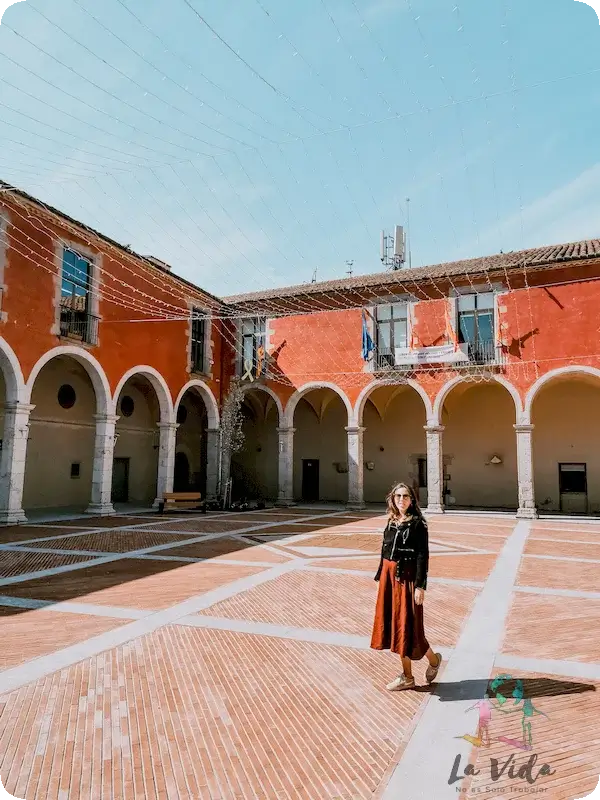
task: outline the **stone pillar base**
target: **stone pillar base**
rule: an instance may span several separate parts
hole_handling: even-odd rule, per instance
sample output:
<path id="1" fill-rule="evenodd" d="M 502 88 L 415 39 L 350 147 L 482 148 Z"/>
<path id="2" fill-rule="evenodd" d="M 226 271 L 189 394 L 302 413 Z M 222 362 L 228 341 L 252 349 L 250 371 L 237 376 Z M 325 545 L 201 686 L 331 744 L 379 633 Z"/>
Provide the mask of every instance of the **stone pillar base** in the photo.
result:
<path id="1" fill-rule="evenodd" d="M 0 524 L 14 524 L 25 523 L 27 522 L 27 518 L 23 509 L 9 511 L 5 510 L 0 510 Z"/>
<path id="2" fill-rule="evenodd" d="M 99 516 L 108 516 L 113 515 L 116 513 L 112 503 L 104 504 L 95 504 L 91 503 L 88 507 L 85 512 L 87 514 Z"/>
<path id="3" fill-rule="evenodd" d="M 346 510 L 355 511 L 365 510 L 366 509 L 366 505 L 365 503 L 357 502 L 349 502 L 345 505 Z"/>
<path id="4" fill-rule="evenodd" d="M 538 519 L 538 512 L 536 508 L 523 507 L 525 508 L 519 508 L 516 515 L 517 519 Z"/>
<path id="5" fill-rule="evenodd" d="M 423 510 L 427 514 L 444 514 L 445 512 L 444 506 L 440 504 L 430 504 Z"/>
<path id="6" fill-rule="evenodd" d="M 292 500 L 279 500 L 275 502 L 274 507 L 277 508 L 288 508 L 293 507 L 297 505 L 296 501 Z"/>

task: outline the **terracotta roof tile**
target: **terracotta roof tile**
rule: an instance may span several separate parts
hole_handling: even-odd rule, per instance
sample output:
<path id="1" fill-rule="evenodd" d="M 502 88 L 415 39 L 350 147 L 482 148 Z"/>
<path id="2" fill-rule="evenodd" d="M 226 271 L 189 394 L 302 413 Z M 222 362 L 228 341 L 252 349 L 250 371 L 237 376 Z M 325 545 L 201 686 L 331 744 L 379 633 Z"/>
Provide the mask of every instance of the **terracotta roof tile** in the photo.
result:
<path id="1" fill-rule="evenodd" d="M 389 271 L 315 283 L 290 286 L 258 292 L 236 295 L 223 298 L 225 303 L 234 304 L 290 298 L 300 295 L 315 295 L 344 290 L 358 290 L 381 286 L 389 286 L 395 283 L 409 285 L 414 282 L 432 280 L 480 273 L 504 271 L 510 272 L 527 267 L 538 267 L 582 259 L 600 258 L 600 238 L 578 242 L 553 245 L 531 249 L 421 267 L 408 270 Z"/>

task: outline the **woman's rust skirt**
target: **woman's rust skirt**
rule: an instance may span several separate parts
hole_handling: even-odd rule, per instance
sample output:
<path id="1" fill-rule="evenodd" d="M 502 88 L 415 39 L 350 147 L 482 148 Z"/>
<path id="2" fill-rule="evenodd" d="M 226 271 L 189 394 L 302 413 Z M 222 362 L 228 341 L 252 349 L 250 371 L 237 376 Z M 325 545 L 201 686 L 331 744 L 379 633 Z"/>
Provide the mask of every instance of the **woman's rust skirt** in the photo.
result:
<path id="1" fill-rule="evenodd" d="M 384 560 L 380 577 L 371 644 L 371 648 L 378 650 L 388 649 L 402 657 L 407 657 L 414 661 L 422 659 L 429 648 L 429 644 L 425 636 L 424 628 L 423 607 L 415 604 L 414 571 L 405 571 L 400 582 L 396 580 L 396 562 Z"/>

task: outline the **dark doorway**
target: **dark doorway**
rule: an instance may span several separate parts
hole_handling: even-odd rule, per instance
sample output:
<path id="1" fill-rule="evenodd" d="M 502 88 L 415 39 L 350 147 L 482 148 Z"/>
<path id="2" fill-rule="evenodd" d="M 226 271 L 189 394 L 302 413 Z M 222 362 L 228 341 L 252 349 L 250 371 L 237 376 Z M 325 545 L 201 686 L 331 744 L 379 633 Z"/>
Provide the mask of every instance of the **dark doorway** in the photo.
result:
<path id="1" fill-rule="evenodd" d="M 112 489 L 112 502 L 121 503 L 127 503 L 129 499 L 129 480 L 130 458 L 115 458 L 113 464 Z"/>
<path id="2" fill-rule="evenodd" d="M 302 464 L 302 499 L 306 502 L 315 502 L 319 500 L 319 460 L 311 459 L 303 459 Z"/>
<path id="3" fill-rule="evenodd" d="M 174 481 L 173 488 L 175 492 L 183 492 L 188 490 L 190 485 L 190 467 L 188 457 L 182 452 L 177 452 L 175 456 L 174 477 Z"/>

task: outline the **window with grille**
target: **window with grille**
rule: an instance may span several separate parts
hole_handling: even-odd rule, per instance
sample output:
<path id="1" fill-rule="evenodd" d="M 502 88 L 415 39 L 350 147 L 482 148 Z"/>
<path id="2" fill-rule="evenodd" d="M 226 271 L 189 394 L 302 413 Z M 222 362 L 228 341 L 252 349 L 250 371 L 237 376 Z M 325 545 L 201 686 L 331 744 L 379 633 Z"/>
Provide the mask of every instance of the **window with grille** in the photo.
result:
<path id="1" fill-rule="evenodd" d="M 408 306 L 406 302 L 381 305 L 376 307 L 376 342 L 378 367 L 395 366 L 395 349 L 408 347 L 409 332 L 408 327 Z"/>
<path id="2" fill-rule="evenodd" d="M 192 311 L 191 336 L 191 371 L 197 373 L 206 373 L 206 355 L 205 357 L 206 343 L 205 337 L 206 329 L 206 321 L 203 317 L 204 311 L 195 307 Z"/>
<path id="3" fill-rule="evenodd" d="M 492 362 L 496 359 L 494 292 L 486 292 L 461 295 L 458 298 L 458 334 L 459 342 L 468 345 L 468 351 L 470 359 L 486 363 Z"/>
<path id="4" fill-rule="evenodd" d="M 243 320 L 241 324 L 241 376 L 245 379 L 262 377 L 265 373 L 266 324 L 266 318 L 254 318 Z"/>
<path id="5" fill-rule="evenodd" d="M 90 260 L 83 257 L 72 249 L 65 246 L 63 253 L 61 283 L 60 316 L 60 332 L 61 336 L 79 339 L 90 344 L 97 344 L 97 318 L 91 314 L 92 286 L 92 265 Z"/>

